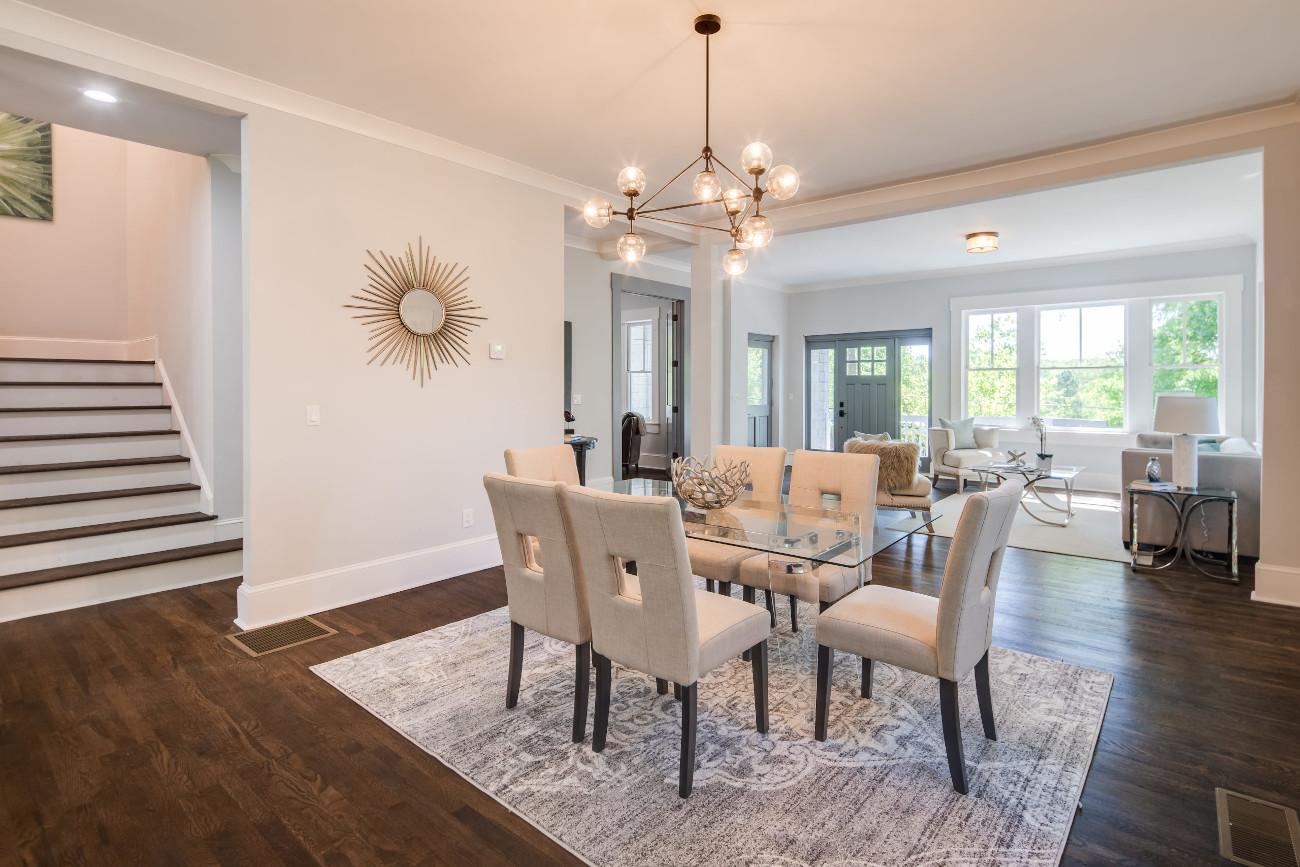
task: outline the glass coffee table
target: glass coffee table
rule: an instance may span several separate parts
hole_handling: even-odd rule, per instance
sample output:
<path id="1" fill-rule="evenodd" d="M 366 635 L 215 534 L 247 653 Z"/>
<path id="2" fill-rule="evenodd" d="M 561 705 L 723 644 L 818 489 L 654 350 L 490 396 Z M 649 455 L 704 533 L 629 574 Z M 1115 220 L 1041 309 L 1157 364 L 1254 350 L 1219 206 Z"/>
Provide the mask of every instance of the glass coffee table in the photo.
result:
<path id="1" fill-rule="evenodd" d="M 990 475 L 1001 482 L 1009 478 L 1018 478 L 1024 480 L 1026 493 L 1033 495 L 1033 500 L 1023 496 L 1020 505 L 1027 515 L 1048 526 L 1065 527 L 1073 516 L 1073 496 L 1075 480 L 1085 467 L 1079 466 L 1054 466 L 1049 469 L 1040 469 L 1033 465 L 1006 463 L 991 463 L 971 466 L 970 470 L 979 474 L 981 487 L 987 489 Z M 1040 485 L 1047 481 L 1061 482 L 1064 490 L 1044 490 Z"/>

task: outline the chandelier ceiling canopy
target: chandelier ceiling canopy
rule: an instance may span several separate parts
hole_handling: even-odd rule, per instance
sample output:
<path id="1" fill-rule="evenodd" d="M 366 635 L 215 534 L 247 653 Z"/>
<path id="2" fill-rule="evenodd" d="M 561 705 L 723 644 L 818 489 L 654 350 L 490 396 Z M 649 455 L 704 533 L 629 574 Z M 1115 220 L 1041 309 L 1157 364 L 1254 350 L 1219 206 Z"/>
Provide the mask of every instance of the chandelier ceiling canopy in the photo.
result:
<path id="1" fill-rule="evenodd" d="M 761 142 L 752 142 L 741 151 L 739 166 L 748 178 L 743 177 L 716 156 L 709 144 L 709 90 L 710 38 L 721 30 L 721 19 L 715 14 L 702 14 L 695 19 L 694 30 L 705 37 L 705 123 L 703 148 L 695 158 L 665 184 L 638 204 L 637 200 L 645 190 L 647 181 L 644 171 L 636 166 L 628 166 L 619 173 L 617 183 L 620 193 L 628 198 L 627 210 L 616 210 L 609 201 L 597 196 L 584 205 L 584 218 L 592 228 L 604 228 L 614 216 L 626 219 L 629 227 L 616 246 L 620 258 L 629 264 L 638 262 L 647 252 L 644 237 L 636 232 L 636 220 L 641 219 L 672 223 L 728 233 L 733 244 L 723 259 L 724 270 L 733 277 L 742 274 L 747 268 L 746 250 L 765 247 L 773 237 L 774 227 L 770 219 L 760 211 L 765 195 L 782 202 L 794 196 L 799 186 L 799 173 L 789 165 L 772 166 L 772 150 Z M 692 201 L 650 207 L 660 194 L 690 171 L 702 164 L 691 185 Z M 718 204 L 728 221 L 728 228 L 688 219 L 664 216 L 668 213 Z"/>

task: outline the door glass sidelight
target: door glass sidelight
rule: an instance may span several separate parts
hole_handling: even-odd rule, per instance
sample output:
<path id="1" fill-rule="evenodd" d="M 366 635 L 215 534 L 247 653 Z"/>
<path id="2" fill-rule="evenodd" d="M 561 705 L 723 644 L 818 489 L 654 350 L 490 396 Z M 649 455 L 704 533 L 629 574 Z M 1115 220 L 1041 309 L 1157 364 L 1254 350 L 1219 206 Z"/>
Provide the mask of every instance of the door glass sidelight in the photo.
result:
<path id="1" fill-rule="evenodd" d="M 928 338 L 900 338 L 898 347 L 899 385 L 899 439 L 919 444 L 921 458 L 928 458 L 928 431 L 931 415 L 931 346 Z"/>
<path id="2" fill-rule="evenodd" d="M 808 344 L 808 448 L 815 450 L 835 450 L 836 429 L 838 420 L 836 402 L 836 348 L 834 343 L 824 344 Z"/>
<path id="3" fill-rule="evenodd" d="M 774 338 L 768 335 L 750 334 L 748 339 L 746 375 L 747 415 L 747 445 L 765 447 L 772 445 L 772 357 Z"/>

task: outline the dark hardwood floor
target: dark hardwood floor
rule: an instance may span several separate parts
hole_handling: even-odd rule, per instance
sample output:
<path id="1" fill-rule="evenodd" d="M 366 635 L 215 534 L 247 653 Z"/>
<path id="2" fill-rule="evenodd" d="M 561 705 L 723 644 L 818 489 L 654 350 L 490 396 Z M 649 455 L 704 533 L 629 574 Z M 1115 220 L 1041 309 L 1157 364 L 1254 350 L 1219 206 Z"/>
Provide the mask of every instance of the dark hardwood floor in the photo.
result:
<path id="1" fill-rule="evenodd" d="M 577 860 L 308 672 L 307 666 L 505 604 L 500 571 L 489 570 L 320 615 L 339 635 L 263 658 L 249 659 L 222 637 L 231 630 L 237 581 L 228 581 L 0 625 L 0 861 L 22 864 L 405 864 L 572 865 Z M 1110 671 L 1116 679 L 1098 749 L 1063 864 L 1218 864 L 1213 789 L 1217 785 L 1300 805 L 1300 611 L 1249 603 L 1250 580 L 1235 588 L 1182 573 L 1133 575 L 1123 564 L 1012 550 L 1005 565 L 994 635 L 997 644 Z M 873 578 L 882 583 L 935 593 L 948 542 L 917 537 L 877 558 Z"/>

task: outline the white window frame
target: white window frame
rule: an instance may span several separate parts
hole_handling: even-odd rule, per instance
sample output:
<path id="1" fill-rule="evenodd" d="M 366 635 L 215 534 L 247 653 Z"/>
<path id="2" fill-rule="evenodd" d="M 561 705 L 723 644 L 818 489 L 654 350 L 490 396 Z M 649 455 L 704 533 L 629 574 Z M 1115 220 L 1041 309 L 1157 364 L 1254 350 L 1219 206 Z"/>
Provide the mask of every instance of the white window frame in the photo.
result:
<path id="1" fill-rule="evenodd" d="M 1226 376 L 1224 342 L 1226 334 L 1226 309 L 1225 299 L 1220 296 L 1211 294 L 1195 296 L 1158 298 L 1148 299 L 1148 303 L 1153 307 L 1156 303 L 1171 303 L 1186 304 L 1199 301 L 1212 300 L 1217 302 L 1219 340 L 1216 364 L 1195 364 L 1157 365 L 1154 361 L 1154 331 L 1149 329 L 1149 346 L 1152 353 L 1151 370 L 1154 377 L 1155 370 L 1198 370 L 1216 368 L 1218 375 L 1220 405 L 1224 402 L 1224 383 Z M 1185 354 L 1186 346 L 1186 323 L 1184 318 L 1183 327 L 1183 349 Z M 1148 316 L 1152 315 L 1149 307 Z"/>
<path id="2" fill-rule="evenodd" d="M 1151 302 L 1198 300 L 1212 297 L 1220 300 L 1219 401 L 1222 430 L 1228 434 L 1240 434 L 1243 429 L 1241 390 L 1243 366 L 1242 277 L 1227 275 L 1107 286 L 1005 293 L 994 295 L 957 297 L 950 300 L 951 325 L 950 336 L 950 413 L 956 417 L 964 417 L 967 404 L 966 373 L 967 320 L 970 314 L 1016 310 L 1018 363 L 1017 418 L 988 420 L 1013 431 L 1028 432 L 1028 418 L 1037 412 L 1039 375 L 1038 310 L 1044 307 L 1077 307 L 1123 303 L 1126 308 L 1125 345 L 1126 365 L 1125 428 L 1121 429 L 1056 429 L 1059 443 L 1114 444 L 1117 439 L 1131 440 L 1136 433 L 1152 430 L 1154 411 L 1151 320 Z"/>
<path id="3" fill-rule="evenodd" d="M 1119 366 L 1123 375 L 1123 410 L 1124 420 L 1119 428 L 1104 428 L 1089 426 L 1072 426 L 1049 425 L 1049 430 L 1062 431 L 1076 430 L 1094 433 L 1127 432 L 1133 430 L 1128 417 L 1131 407 L 1130 395 L 1132 390 L 1130 386 L 1132 361 L 1130 346 L 1132 331 L 1130 324 L 1132 300 L 1111 300 L 1078 303 L 1043 304 L 1033 307 L 1034 352 L 1031 364 L 1034 396 L 1031 415 L 1042 415 L 1041 398 L 1042 355 L 1041 336 L 1041 315 L 1044 311 L 1057 310 L 1080 310 L 1080 354 L 1082 356 L 1083 310 L 1090 308 L 1120 306 L 1123 310 L 1123 360 Z M 1085 365 L 1077 365 L 1074 369 L 1086 369 Z M 1115 366 L 1096 366 L 1101 369 Z M 1059 366 L 1046 369 L 1061 369 Z M 1141 300 L 1149 304 L 1149 299 Z"/>
<path id="4" fill-rule="evenodd" d="M 651 411 L 645 419 L 647 425 L 657 425 L 659 421 L 659 409 L 661 401 L 658 366 L 660 362 L 658 339 L 658 324 L 655 318 L 623 321 L 623 380 L 625 411 L 630 411 L 631 386 L 630 388 L 631 373 L 649 373 L 651 385 L 650 390 L 650 401 Z M 631 342 L 629 335 L 631 326 L 649 326 L 650 366 L 648 371 L 630 371 Z"/>
<path id="5" fill-rule="evenodd" d="M 968 353 L 970 342 L 970 318 L 974 315 L 1016 313 L 1016 333 L 1017 337 L 1016 356 L 1016 396 L 1017 410 L 1020 405 L 1020 392 L 1023 387 L 1024 345 L 1021 326 L 1023 317 L 1019 315 L 1020 311 L 1015 306 L 989 309 L 973 309 L 964 311 L 961 321 L 961 343 L 957 352 L 960 356 L 961 371 L 960 380 L 961 397 L 959 417 L 966 417 L 966 411 L 968 391 Z M 989 417 L 981 416 L 976 419 L 981 425 L 1016 426 L 1017 417 Z M 976 368 L 976 370 L 1004 370 L 1007 368 Z"/>

